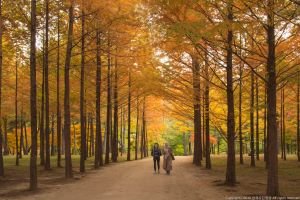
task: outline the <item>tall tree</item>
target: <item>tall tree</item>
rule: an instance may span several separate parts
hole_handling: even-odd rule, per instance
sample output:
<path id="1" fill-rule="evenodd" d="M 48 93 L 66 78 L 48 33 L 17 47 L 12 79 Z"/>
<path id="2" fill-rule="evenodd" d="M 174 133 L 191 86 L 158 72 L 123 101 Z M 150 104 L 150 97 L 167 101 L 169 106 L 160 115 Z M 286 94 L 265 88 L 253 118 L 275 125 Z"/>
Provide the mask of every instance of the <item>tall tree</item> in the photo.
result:
<path id="1" fill-rule="evenodd" d="M 43 62 L 42 67 L 42 95 L 41 106 L 40 127 L 40 165 L 45 165 L 45 117 L 44 119 L 45 115 L 45 49 L 44 34 L 43 37 L 43 44 L 42 57 Z"/>
<path id="2" fill-rule="evenodd" d="M 281 147 L 282 149 L 282 159 L 285 160 L 286 160 L 286 132 L 285 115 L 285 96 L 284 96 L 285 94 L 284 85 L 281 90 L 281 133 L 282 139 L 281 137 L 282 143 Z"/>
<path id="3" fill-rule="evenodd" d="M 54 157 L 55 152 L 54 145 L 54 125 L 55 123 L 54 118 L 54 114 L 52 114 L 51 117 L 51 132 L 50 130 L 51 134 L 51 153 L 50 151 L 52 157 L 53 155 Z"/>
<path id="4" fill-rule="evenodd" d="M 274 7 L 275 5 L 274 0 L 268 0 L 266 9 L 267 11 L 267 23 L 266 27 L 267 33 L 267 44 L 268 48 L 267 65 L 267 111 L 267 132 L 268 138 L 267 142 L 268 150 L 268 167 L 267 190 L 267 195 L 271 196 L 275 196 L 279 195 L 278 172 L 278 160 L 277 153 L 278 155 L 277 142 L 277 134 L 276 111 L 276 75 L 275 52 L 275 38 Z"/>
<path id="5" fill-rule="evenodd" d="M 60 101 L 60 11 L 59 2 L 58 4 L 57 23 L 57 64 L 56 69 L 57 67 L 56 78 L 56 97 L 57 105 L 56 109 L 57 121 L 57 131 L 56 129 L 57 135 L 57 167 L 61 167 L 61 127 L 62 129 L 61 122 Z"/>
<path id="6" fill-rule="evenodd" d="M 264 92 L 265 90 L 264 99 L 264 133 L 263 138 L 264 154 L 264 161 L 267 161 L 267 97 L 266 95 L 267 91 L 266 82 L 264 85 Z M 267 163 L 269 162 L 266 162 L 266 169 L 267 167 Z"/>
<path id="7" fill-rule="evenodd" d="M 86 135 L 85 118 L 86 120 L 84 109 L 85 96 L 84 92 L 85 86 L 84 87 L 85 75 L 85 71 L 84 73 L 85 67 L 85 20 L 84 1 L 82 1 L 82 12 L 81 23 L 82 27 L 81 40 L 81 66 L 80 85 L 80 122 L 81 136 L 80 155 L 80 172 L 85 172 L 85 166 L 86 146 Z"/>
<path id="8" fill-rule="evenodd" d="M 296 98 L 297 100 L 297 156 L 299 162 L 300 160 L 300 117 L 299 119 L 300 115 L 300 71 L 298 71 L 297 76 L 297 94 L 296 92 L 297 96 Z"/>
<path id="9" fill-rule="evenodd" d="M 129 67 L 128 72 L 128 129 L 127 127 L 128 134 L 127 141 L 128 139 L 127 148 L 127 161 L 130 161 L 131 160 L 130 156 L 131 158 L 131 136 L 130 138 L 131 134 L 131 80 L 132 82 L 131 77 L 131 67 Z"/>
<path id="10" fill-rule="evenodd" d="M 65 68 L 64 79 L 65 83 L 64 104 L 64 125 L 65 147 L 65 177 L 68 178 L 72 178 L 73 176 L 72 168 L 71 151 L 71 133 L 70 106 L 70 80 L 69 75 L 71 60 L 73 37 L 74 10 L 75 1 L 74 0 L 70 0 L 69 13 L 69 19 L 68 38 L 66 54 Z"/>
<path id="11" fill-rule="evenodd" d="M 147 153 L 148 152 L 147 149 L 148 151 L 147 146 L 147 139 L 146 124 L 146 95 L 144 95 L 143 104 L 142 122 L 142 127 L 143 143 L 143 157 L 147 157 L 148 156 Z"/>
<path id="12" fill-rule="evenodd" d="M 31 3 L 31 17 L 30 30 L 31 34 L 30 51 L 30 101 L 31 123 L 31 146 L 30 167 L 30 190 L 34 190 L 37 189 L 37 114 L 36 103 L 37 105 L 36 98 L 36 24 L 37 26 L 36 17 L 36 0 L 32 0 Z"/>
<path id="13" fill-rule="evenodd" d="M 259 160 L 259 88 L 258 79 L 256 75 L 255 79 L 255 83 L 256 99 L 256 107 L 255 105 L 256 111 L 256 152 L 255 150 L 256 154 L 256 160 Z"/>
<path id="14" fill-rule="evenodd" d="M 136 113 L 136 130 L 135 145 L 135 160 L 139 159 L 138 158 L 138 151 L 139 135 L 139 95 L 137 95 L 137 100 L 136 107 L 137 105 L 136 110 L 137 108 Z"/>
<path id="15" fill-rule="evenodd" d="M 95 153 L 95 160 L 94 164 L 95 168 L 98 168 L 103 165 L 102 147 L 102 143 L 101 124 L 101 104 L 100 106 L 101 100 L 101 55 L 100 48 L 101 50 L 100 43 L 100 32 L 99 28 L 97 28 L 96 33 L 96 57 L 97 61 L 96 80 L 96 125 L 96 134 Z"/>
<path id="16" fill-rule="evenodd" d="M 16 166 L 20 165 L 19 164 L 19 152 L 20 154 L 19 150 L 18 135 L 18 62 L 16 59 L 15 68 L 16 73 L 15 80 L 15 134 L 16 150 Z"/>
<path id="17" fill-rule="evenodd" d="M 108 58 L 107 64 L 108 62 L 107 69 L 107 104 L 106 123 L 106 143 L 105 160 L 105 164 L 108 164 L 109 162 L 110 145 L 111 129 L 111 124 L 112 118 L 111 120 L 112 111 L 111 92 L 111 56 L 110 49 L 111 47 L 110 38 L 108 38 L 108 51 L 107 60 Z M 109 35 L 108 37 L 110 37 Z"/>
<path id="18" fill-rule="evenodd" d="M 198 57 L 192 56 L 192 62 L 193 68 L 192 66 L 193 72 L 193 88 L 194 108 L 194 118 L 193 116 L 194 122 L 194 153 L 193 162 L 196 166 L 200 166 L 201 164 L 202 152 L 202 148 L 201 129 L 201 115 L 200 96 L 200 66 L 198 61 Z"/>
<path id="19" fill-rule="evenodd" d="M 254 167 L 255 165 L 255 158 L 254 141 L 254 73 L 255 72 L 251 71 L 251 86 L 250 103 L 250 150 L 251 162 L 251 166 Z"/>
<path id="20" fill-rule="evenodd" d="M 3 176 L 4 174 L 4 168 L 3 159 L 2 146 L 3 142 L 2 137 L 3 139 L 2 128 L 2 60 L 3 56 L 2 49 L 2 0 L 0 0 L 0 176 Z"/>
<path id="21" fill-rule="evenodd" d="M 210 152 L 211 148 L 210 143 L 210 109 L 210 99 L 209 94 L 210 90 L 209 75 L 209 69 L 208 56 L 206 52 L 205 53 L 205 63 L 204 67 L 205 79 L 205 88 L 204 95 L 205 113 L 205 130 L 206 148 L 205 158 L 206 160 L 206 169 L 211 169 L 211 165 Z"/>
<path id="22" fill-rule="evenodd" d="M 239 148 L 240 160 L 239 158 L 240 164 L 244 164 L 243 153 L 243 141 L 242 124 L 242 86 L 243 88 L 242 82 L 242 78 L 243 72 L 242 67 L 243 69 L 242 63 L 240 63 L 239 70 Z"/>
<path id="23" fill-rule="evenodd" d="M 90 155 L 93 156 L 94 156 L 95 152 L 94 154 L 94 130 L 93 117 L 91 113 L 90 118 L 90 149 L 89 147 Z"/>
<path id="24" fill-rule="evenodd" d="M 233 85 L 233 67 L 232 62 L 233 52 L 232 48 L 233 34 L 232 25 L 233 21 L 232 0 L 227 0 L 227 18 L 228 22 L 227 39 L 227 44 L 226 53 L 227 51 L 226 60 L 227 64 L 226 68 L 227 82 L 227 109 L 228 107 L 227 114 L 227 149 L 228 153 L 227 157 L 226 178 L 225 184 L 229 185 L 235 185 L 236 181 L 235 162 L 235 129 L 234 112 L 234 108 Z"/>
<path id="25" fill-rule="evenodd" d="M 45 125 L 46 125 L 45 129 L 46 149 L 45 153 L 46 153 L 45 165 L 45 169 L 48 170 L 50 169 L 50 123 L 49 104 L 49 71 L 48 73 L 49 65 L 49 50 L 48 52 L 49 46 L 49 0 L 45 0 L 45 11 L 46 15 L 45 36 L 45 60 L 44 58 L 45 66 Z"/>
<path id="26" fill-rule="evenodd" d="M 114 122 L 113 135 L 112 140 L 113 138 L 112 145 L 112 160 L 113 162 L 117 162 L 118 150 L 118 111 L 119 107 L 118 102 L 118 61 L 116 56 L 115 61 L 114 79 L 114 98 L 113 96 L 114 102 Z M 119 52 L 117 51 L 116 51 L 117 53 Z"/>

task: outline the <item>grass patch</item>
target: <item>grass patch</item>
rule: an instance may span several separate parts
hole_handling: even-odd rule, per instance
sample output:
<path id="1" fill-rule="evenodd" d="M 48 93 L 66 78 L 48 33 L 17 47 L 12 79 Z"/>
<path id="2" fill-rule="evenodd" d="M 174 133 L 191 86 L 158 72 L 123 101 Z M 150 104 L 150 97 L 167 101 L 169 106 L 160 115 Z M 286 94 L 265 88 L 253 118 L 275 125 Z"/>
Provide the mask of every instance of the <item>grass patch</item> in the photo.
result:
<path id="1" fill-rule="evenodd" d="M 244 154 L 244 164 L 242 165 L 239 164 L 239 156 L 236 157 L 236 174 L 238 185 L 237 183 L 237 188 L 242 194 L 249 195 L 265 195 L 266 191 L 267 179 L 267 171 L 265 168 L 265 163 L 263 160 L 263 155 L 261 155 L 259 161 L 256 160 L 256 167 L 250 167 L 250 157 Z M 279 158 L 279 166 L 278 170 L 280 193 L 283 196 L 300 196 L 300 162 L 298 162 L 295 155 L 288 155 L 287 160 L 285 161 Z M 212 176 L 215 177 L 215 181 L 216 185 L 219 184 L 221 179 L 223 183 L 224 182 L 226 170 L 226 155 L 212 155 L 212 170 L 207 172 Z M 205 158 L 203 162 L 205 163 Z"/>

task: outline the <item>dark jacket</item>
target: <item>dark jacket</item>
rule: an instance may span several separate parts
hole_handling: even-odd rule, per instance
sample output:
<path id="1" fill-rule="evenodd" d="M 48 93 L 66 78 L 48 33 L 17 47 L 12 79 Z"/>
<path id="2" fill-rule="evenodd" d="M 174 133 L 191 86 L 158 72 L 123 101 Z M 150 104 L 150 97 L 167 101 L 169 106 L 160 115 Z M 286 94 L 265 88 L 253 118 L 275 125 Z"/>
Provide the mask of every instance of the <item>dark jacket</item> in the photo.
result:
<path id="1" fill-rule="evenodd" d="M 160 158 L 160 157 L 162 154 L 160 149 L 158 148 L 153 148 L 151 152 L 151 156 L 153 156 L 153 158 Z"/>

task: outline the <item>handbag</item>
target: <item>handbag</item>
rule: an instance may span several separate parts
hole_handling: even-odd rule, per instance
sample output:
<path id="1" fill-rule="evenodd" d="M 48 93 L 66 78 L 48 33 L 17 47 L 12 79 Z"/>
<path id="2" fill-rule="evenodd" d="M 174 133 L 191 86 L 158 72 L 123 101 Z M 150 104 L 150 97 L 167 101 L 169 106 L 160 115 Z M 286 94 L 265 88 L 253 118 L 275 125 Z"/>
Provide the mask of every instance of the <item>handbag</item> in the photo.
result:
<path id="1" fill-rule="evenodd" d="M 173 154 L 174 153 L 171 154 L 172 160 L 175 160 L 175 158 Z"/>

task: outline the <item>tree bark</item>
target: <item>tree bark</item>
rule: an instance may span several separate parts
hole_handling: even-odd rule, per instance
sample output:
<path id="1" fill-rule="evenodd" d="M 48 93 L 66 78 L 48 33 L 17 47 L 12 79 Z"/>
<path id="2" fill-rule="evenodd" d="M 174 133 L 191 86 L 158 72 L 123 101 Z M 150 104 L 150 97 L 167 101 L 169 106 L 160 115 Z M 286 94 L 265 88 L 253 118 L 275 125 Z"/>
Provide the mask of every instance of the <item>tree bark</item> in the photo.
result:
<path id="1" fill-rule="evenodd" d="M 274 16 L 274 0 L 268 0 L 267 9 L 267 22 L 268 20 L 267 29 L 267 43 L 268 47 L 267 68 L 267 127 L 267 131 L 268 139 L 267 143 L 268 147 L 268 165 L 267 188 L 267 195 L 272 196 L 279 196 L 278 171 L 278 160 L 277 153 L 278 155 L 277 142 L 277 135 L 276 112 L 276 75 L 275 52 L 275 39 Z"/>
<path id="2" fill-rule="evenodd" d="M 193 162 L 196 166 L 200 166 L 201 164 L 202 150 L 201 128 L 201 117 L 200 98 L 200 66 L 198 61 L 196 57 L 192 55 L 193 75 L 193 86 L 194 106 L 194 151 Z"/>
<path id="3" fill-rule="evenodd" d="M 19 158 L 22 159 L 22 152 L 24 149 L 24 139 L 23 124 L 23 115 L 22 110 L 24 109 L 21 109 L 21 113 L 20 126 L 20 138 L 19 153 Z"/>
<path id="4" fill-rule="evenodd" d="M 46 25 L 45 30 L 46 28 L 45 45 L 45 123 L 46 127 L 45 128 L 46 150 L 45 169 L 48 170 L 50 169 L 50 126 L 49 104 L 49 74 L 48 70 L 49 66 L 49 50 L 48 52 L 49 42 L 49 0 L 45 0 L 46 6 L 45 11 L 46 9 Z"/>
<path id="5" fill-rule="evenodd" d="M 93 121 L 93 117 L 91 114 L 90 123 L 90 152 L 91 156 L 94 156 L 94 151 L 95 153 L 94 146 L 94 130 Z"/>
<path id="6" fill-rule="evenodd" d="M 286 160 L 286 135 L 285 120 L 285 95 L 284 86 L 281 91 L 282 91 L 282 146 L 283 160 Z"/>
<path id="7" fill-rule="evenodd" d="M 44 119 L 45 115 L 45 78 L 45 50 L 44 35 L 43 38 L 43 53 L 42 76 L 42 93 L 41 108 L 41 112 L 40 129 L 40 165 L 45 165 L 45 117 Z"/>
<path id="8" fill-rule="evenodd" d="M 30 96 L 31 126 L 31 144 L 30 169 L 30 190 L 36 190 L 37 188 L 37 114 L 36 103 L 37 105 L 36 98 L 36 0 L 32 0 L 31 3 L 31 20 L 30 27 L 31 25 L 30 33 L 31 31 L 30 53 Z"/>
<path id="9" fill-rule="evenodd" d="M 128 139 L 127 157 L 127 161 L 130 161 L 131 160 L 130 156 L 131 158 L 131 142 L 130 144 L 131 138 L 130 139 L 131 131 L 131 68 L 129 68 L 128 71 L 128 78 L 129 76 L 128 83 L 128 136 L 127 141 Z"/>
<path id="10" fill-rule="evenodd" d="M 227 115 L 227 145 L 228 149 L 227 162 L 226 175 L 226 179 L 225 183 L 228 185 L 235 185 L 236 181 L 235 162 L 235 134 L 234 107 L 233 86 L 233 82 L 232 49 L 232 44 L 233 36 L 232 25 L 233 21 L 232 4 L 232 0 L 228 0 L 227 3 L 228 14 L 227 17 L 229 24 L 227 35 L 227 57 L 226 55 L 227 63 L 226 71 L 227 75 L 227 104 L 228 108 Z"/>
<path id="11" fill-rule="evenodd" d="M 135 160 L 139 159 L 138 158 L 138 152 L 139 136 L 139 94 L 137 97 L 137 108 L 136 112 L 137 112 L 136 116 L 137 114 L 136 119 L 136 131 L 135 146 Z"/>
<path id="12" fill-rule="evenodd" d="M 147 154 L 148 150 L 147 147 L 148 147 L 147 143 L 147 139 L 146 124 L 146 96 L 144 96 L 143 105 L 143 109 L 142 120 L 143 124 L 142 126 L 143 142 L 143 153 L 144 155 L 142 156 L 146 157 L 148 156 Z"/>
<path id="13" fill-rule="evenodd" d="M 71 57 L 73 38 L 73 29 L 74 17 L 73 13 L 74 7 L 74 0 L 71 0 L 71 3 L 69 9 L 69 20 L 68 37 L 65 66 L 64 80 L 65 84 L 64 103 L 64 123 L 65 145 L 65 177 L 68 178 L 72 178 L 73 176 L 72 168 L 71 151 L 71 143 L 70 145 L 71 140 L 70 136 L 71 132 L 70 111 L 70 88 L 69 73 L 71 61 Z"/>
<path id="14" fill-rule="evenodd" d="M 117 162 L 118 148 L 118 108 L 119 110 L 118 101 L 118 65 L 117 58 L 115 58 L 115 62 L 114 79 L 114 115 L 114 124 L 113 135 L 112 140 L 113 138 L 112 145 L 112 160 L 113 162 Z"/>
<path id="15" fill-rule="evenodd" d="M 81 173 L 85 172 L 85 166 L 86 148 L 86 131 L 85 122 L 86 118 L 84 110 L 84 102 L 85 96 L 84 92 L 85 88 L 84 84 L 85 78 L 85 37 L 85 20 L 84 1 L 82 1 L 82 15 L 81 19 L 82 19 L 81 23 L 82 27 L 81 40 L 81 66 L 80 85 L 80 130 L 81 136 L 80 155 L 80 171 Z"/>
<path id="16" fill-rule="evenodd" d="M 207 53 L 205 53 L 205 77 L 206 75 L 205 86 L 204 98 L 205 108 L 205 126 L 206 144 L 206 157 L 205 155 L 206 163 L 206 169 L 211 169 L 210 149 L 210 123 L 209 125 L 210 120 L 209 111 L 210 107 L 209 92 L 210 88 L 209 83 L 209 69 L 208 62 Z"/>
<path id="17" fill-rule="evenodd" d="M 266 163 L 266 168 L 268 167 L 267 162 L 268 164 L 267 159 L 267 94 L 266 96 L 267 92 L 267 87 L 265 82 L 265 87 L 264 102 L 264 137 L 263 135 L 264 139 L 263 137 L 264 153 L 264 160 Z"/>
<path id="18" fill-rule="evenodd" d="M 240 160 L 240 164 L 244 164 L 243 153 L 243 141 L 242 124 L 242 72 L 243 74 L 242 69 L 242 64 L 240 64 L 239 73 L 239 146 Z"/>
<path id="19" fill-rule="evenodd" d="M 96 135 L 95 154 L 95 158 L 94 165 L 96 169 L 103 165 L 103 158 L 102 153 L 103 155 L 102 142 L 101 123 L 101 104 L 100 106 L 101 100 L 101 63 L 100 40 L 100 31 L 101 30 L 97 29 L 96 34 L 96 41 L 97 53 L 96 57 L 97 61 L 96 80 L 96 127 Z"/>
<path id="20" fill-rule="evenodd" d="M 112 118 L 111 120 L 112 114 L 111 89 L 111 58 L 110 51 L 111 43 L 110 45 L 110 40 L 109 38 L 108 45 L 108 53 L 107 57 L 108 61 L 107 78 L 107 105 L 106 124 L 106 145 L 105 160 L 105 164 L 109 164 L 110 142 L 111 132 L 111 126 Z"/>
<path id="21" fill-rule="evenodd" d="M 297 101 L 297 156 L 299 163 L 300 161 L 300 73 L 298 70 L 297 77 L 297 99 L 296 97 Z"/>
<path id="22" fill-rule="evenodd" d="M 54 145 L 54 114 L 52 114 L 51 117 L 51 156 L 54 156 L 55 152 Z"/>
<path id="23" fill-rule="evenodd" d="M 25 149 L 24 154 L 27 155 L 28 155 L 28 148 L 29 150 L 28 145 L 28 140 L 27 133 L 26 120 L 25 122 L 24 120 L 23 125 L 25 136 Z"/>
<path id="24" fill-rule="evenodd" d="M 9 155 L 9 149 L 8 142 L 8 138 L 7 131 L 8 133 L 7 128 L 7 118 L 5 117 L 3 117 L 4 134 L 4 155 Z"/>
<path id="25" fill-rule="evenodd" d="M 2 17 L 2 0 L 0 0 L 0 176 L 3 176 L 4 174 L 4 164 L 3 159 L 2 146 L 3 142 L 2 125 L 2 120 L 1 122 L 2 116 L 2 61 L 3 57 L 2 48 L 2 24 L 3 26 Z M 5 148 L 3 149 L 7 148 L 7 145 L 4 145 Z M 5 142 L 7 142 L 7 138 L 6 136 Z"/>
<path id="26" fill-rule="evenodd" d="M 61 128 L 62 128 L 61 124 L 61 120 L 60 103 L 60 10 L 59 8 L 57 15 L 57 70 L 56 79 L 57 89 L 56 93 L 57 103 L 56 111 L 57 115 L 57 167 L 61 167 Z"/>
<path id="27" fill-rule="evenodd" d="M 256 107 L 255 105 L 256 109 L 256 160 L 259 160 L 259 90 L 258 79 L 256 75 L 255 79 L 256 91 Z"/>
<path id="28" fill-rule="evenodd" d="M 250 103 L 250 149 L 251 163 L 251 167 L 254 167 L 255 165 L 255 158 L 254 141 L 254 73 L 255 72 L 251 71 L 251 86 Z"/>
<path id="29" fill-rule="evenodd" d="M 15 83 L 15 131 L 16 153 L 16 166 L 20 165 L 19 164 L 19 150 L 18 133 L 18 117 L 17 119 L 18 111 L 18 65 L 17 60 L 15 66 L 16 75 L 15 80 L 16 78 Z"/>

